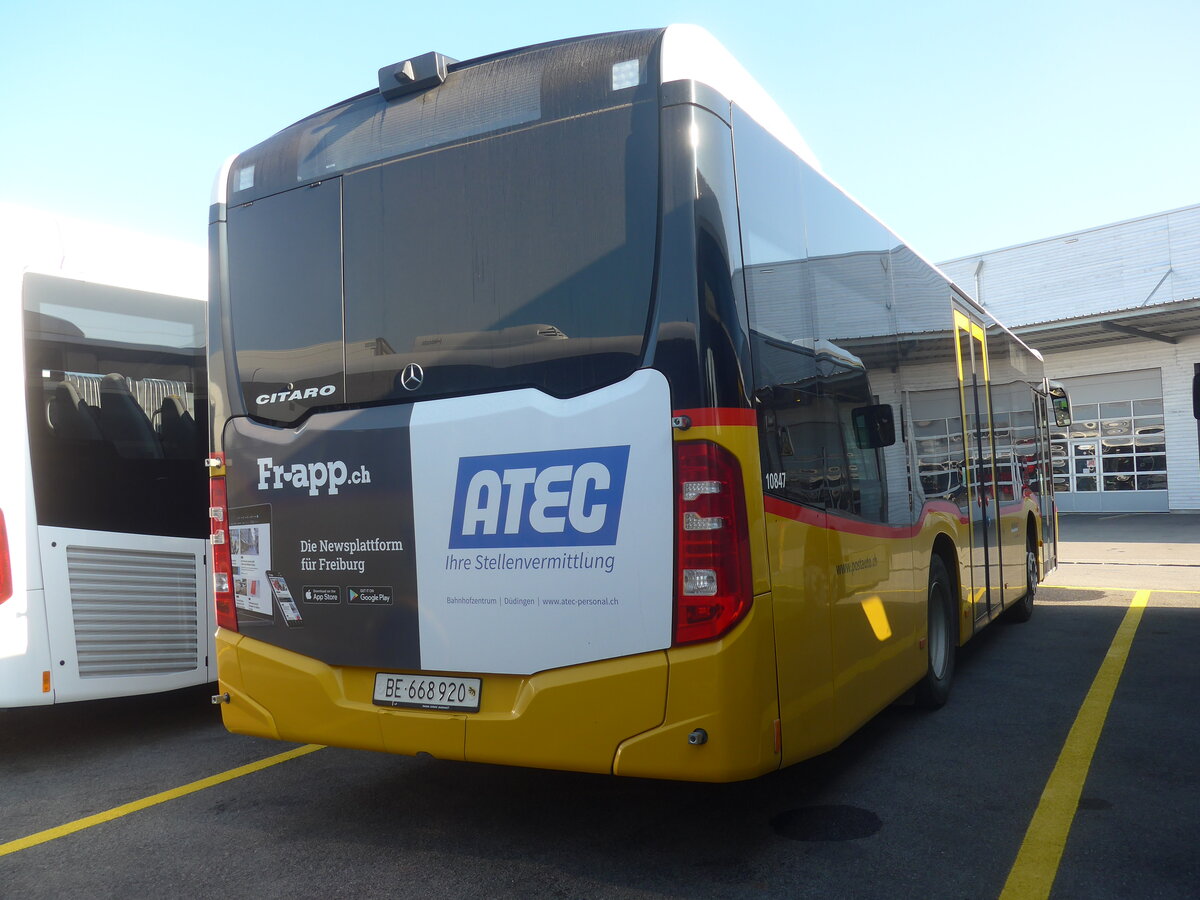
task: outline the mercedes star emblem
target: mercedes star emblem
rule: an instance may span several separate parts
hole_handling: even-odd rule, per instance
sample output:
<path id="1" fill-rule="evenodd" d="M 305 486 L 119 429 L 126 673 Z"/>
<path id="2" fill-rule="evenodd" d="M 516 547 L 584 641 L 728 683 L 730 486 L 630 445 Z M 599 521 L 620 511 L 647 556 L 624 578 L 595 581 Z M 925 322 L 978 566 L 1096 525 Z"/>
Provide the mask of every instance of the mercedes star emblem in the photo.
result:
<path id="1" fill-rule="evenodd" d="M 420 387 L 423 382 L 424 374 L 422 367 L 415 363 L 410 363 L 404 369 L 401 375 L 400 382 L 403 387 L 409 391 L 413 391 Z"/>

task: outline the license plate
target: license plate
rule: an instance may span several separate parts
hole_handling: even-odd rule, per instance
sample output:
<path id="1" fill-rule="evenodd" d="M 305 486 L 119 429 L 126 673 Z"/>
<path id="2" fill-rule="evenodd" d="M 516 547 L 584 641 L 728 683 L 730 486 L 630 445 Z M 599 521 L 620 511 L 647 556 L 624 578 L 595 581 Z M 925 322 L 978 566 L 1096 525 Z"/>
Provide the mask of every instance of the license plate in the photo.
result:
<path id="1" fill-rule="evenodd" d="M 481 687 L 481 679 L 423 675 L 412 675 L 377 673 L 375 681 L 373 700 L 374 704 L 384 706 L 474 712 L 479 710 Z"/>

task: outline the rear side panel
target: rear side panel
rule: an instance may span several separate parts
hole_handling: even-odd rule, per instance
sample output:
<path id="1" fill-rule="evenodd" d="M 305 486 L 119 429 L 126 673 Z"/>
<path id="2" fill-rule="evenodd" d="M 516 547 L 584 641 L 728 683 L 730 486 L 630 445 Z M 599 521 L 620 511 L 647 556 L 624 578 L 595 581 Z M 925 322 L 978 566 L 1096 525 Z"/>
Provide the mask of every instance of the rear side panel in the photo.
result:
<path id="1" fill-rule="evenodd" d="M 174 689 L 210 681 L 210 627 L 206 542 L 202 539 L 92 531 L 42 526 L 38 531 L 45 584 L 45 610 L 49 628 L 53 695 L 56 702 L 95 699 Z"/>
<path id="2" fill-rule="evenodd" d="M 718 444 L 737 458 L 743 474 L 754 597 L 746 617 L 721 639 L 671 647 L 666 654 L 671 671 L 663 724 L 623 742 L 613 764 L 614 774 L 718 782 L 751 778 L 778 768 L 782 756 L 775 654 L 776 608 L 768 578 L 765 520 L 759 485 L 761 481 L 754 413 L 743 409 L 677 409 L 693 423 L 689 429 L 675 431 L 676 441 L 707 440 Z M 697 744 L 698 732 L 703 732 L 703 743 Z"/>

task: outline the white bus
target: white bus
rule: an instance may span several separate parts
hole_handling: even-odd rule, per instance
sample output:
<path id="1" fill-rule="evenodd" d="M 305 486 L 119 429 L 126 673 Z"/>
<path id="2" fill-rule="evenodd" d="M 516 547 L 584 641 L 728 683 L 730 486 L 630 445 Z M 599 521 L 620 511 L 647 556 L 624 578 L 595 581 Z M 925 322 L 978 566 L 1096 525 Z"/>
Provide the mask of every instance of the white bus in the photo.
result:
<path id="1" fill-rule="evenodd" d="M 212 681 L 212 650 L 206 551 L 205 423 L 196 414 L 206 406 L 204 250 L 174 242 L 0 203 L 0 365 L 6 387 L 0 409 L 2 472 L 0 491 L 0 708 L 133 695 L 173 689 Z"/>

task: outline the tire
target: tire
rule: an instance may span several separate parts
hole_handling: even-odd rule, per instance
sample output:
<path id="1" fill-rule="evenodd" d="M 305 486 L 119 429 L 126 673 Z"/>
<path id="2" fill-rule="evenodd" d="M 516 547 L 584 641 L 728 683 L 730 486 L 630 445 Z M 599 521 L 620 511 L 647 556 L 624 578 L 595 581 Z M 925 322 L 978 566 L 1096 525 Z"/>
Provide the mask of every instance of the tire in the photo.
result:
<path id="1" fill-rule="evenodd" d="M 1038 580 L 1039 564 L 1035 539 L 1031 532 L 1027 540 L 1026 557 L 1026 590 L 1024 596 L 1012 606 L 1005 611 L 1004 618 L 1011 623 L 1023 623 L 1028 621 L 1032 615 Z"/>
<path id="2" fill-rule="evenodd" d="M 937 709 L 945 704 L 949 696 L 955 667 L 958 631 L 957 626 L 957 611 L 953 602 L 952 582 L 941 557 L 936 555 L 931 558 L 927 599 L 928 627 L 926 646 L 928 663 L 926 673 L 916 687 L 915 698 L 917 706 L 928 709 Z"/>

